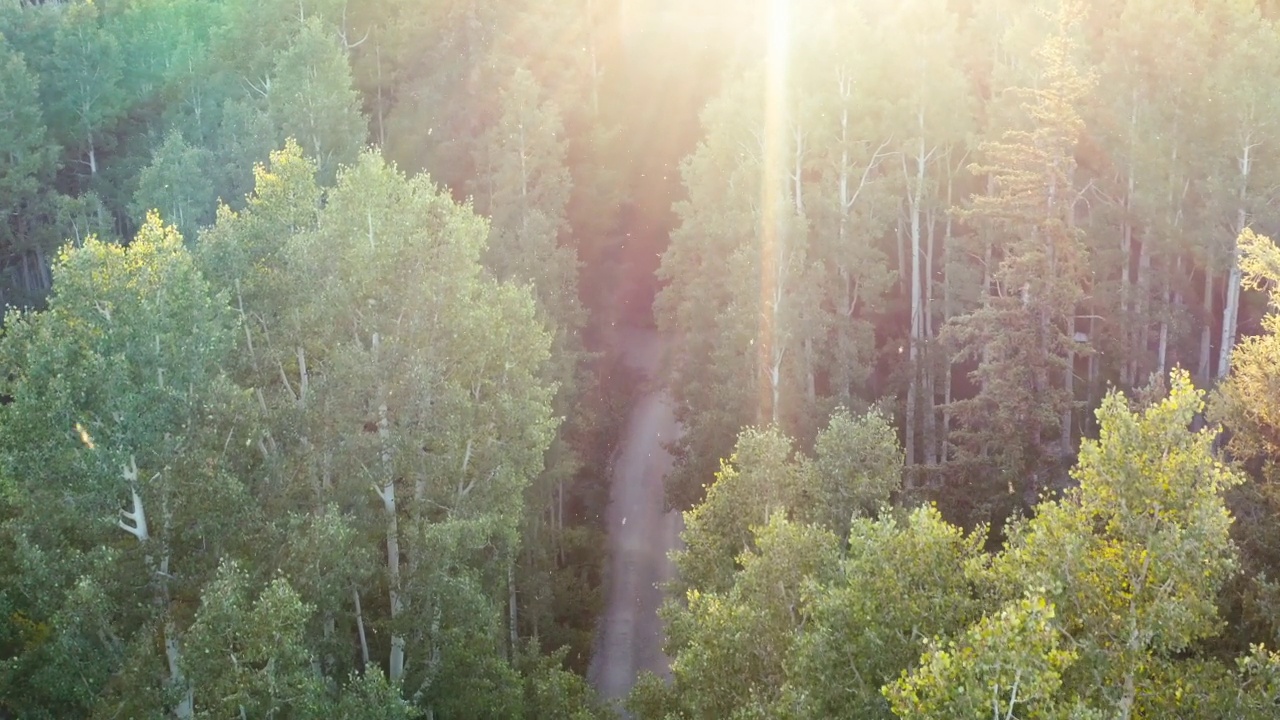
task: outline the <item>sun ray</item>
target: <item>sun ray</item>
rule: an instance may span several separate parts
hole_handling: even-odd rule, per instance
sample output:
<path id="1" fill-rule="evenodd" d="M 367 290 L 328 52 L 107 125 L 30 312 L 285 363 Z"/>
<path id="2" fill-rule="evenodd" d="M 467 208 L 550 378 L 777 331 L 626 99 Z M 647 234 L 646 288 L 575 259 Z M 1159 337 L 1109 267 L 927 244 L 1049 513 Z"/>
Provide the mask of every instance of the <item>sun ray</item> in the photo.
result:
<path id="1" fill-rule="evenodd" d="M 783 136 L 785 132 L 786 97 L 790 32 L 790 0 L 769 0 L 766 31 L 764 114 L 764 157 L 761 182 L 761 307 L 758 339 L 760 396 L 758 420 L 761 424 L 777 423 L 778 413 L 781 352 L 777 337 L 777 324 L 782 297 L 779 279 L 779 256 L 785 249 L 785 228 L 783 164 Z"/>

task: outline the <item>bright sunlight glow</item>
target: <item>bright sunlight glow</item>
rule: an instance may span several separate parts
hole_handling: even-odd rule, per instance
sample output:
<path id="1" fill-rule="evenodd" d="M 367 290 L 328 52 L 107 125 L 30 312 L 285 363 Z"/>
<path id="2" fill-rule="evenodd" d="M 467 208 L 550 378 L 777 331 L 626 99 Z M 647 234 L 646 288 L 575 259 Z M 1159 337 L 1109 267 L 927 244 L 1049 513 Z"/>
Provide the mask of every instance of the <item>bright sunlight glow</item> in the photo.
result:
<path id="1" fill-rule="evenodd" d="M 786 272 L 785 263 L 778 263 L 786 252 L 785 222 L 786 214 L 781 206 L 786 197 L 783 178 L 784 137 L 790 28 L 790 0 L 768 0 L 765 88 L 764 161 L 762 169 L 761 235 L 761 302 L 759 348 L 761 363 L 759 421 L 763 423 L 777 423 L 779 416 L 779 376 L 782 348 L 775 340 L 776 321 L 781 308 L 783 284 L 781 274 Z"/>

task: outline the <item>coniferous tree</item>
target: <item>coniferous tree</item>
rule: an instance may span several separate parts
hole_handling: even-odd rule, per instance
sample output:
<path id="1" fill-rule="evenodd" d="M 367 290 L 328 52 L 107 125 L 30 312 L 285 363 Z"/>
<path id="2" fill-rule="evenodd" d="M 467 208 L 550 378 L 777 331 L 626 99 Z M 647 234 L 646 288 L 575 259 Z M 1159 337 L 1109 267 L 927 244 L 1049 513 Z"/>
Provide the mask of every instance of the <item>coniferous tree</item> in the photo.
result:
<path id="1" fill-rule="evenodd" d="M 49 139 L 39 100 L 37 78 L 28 67 L 22 55 L 0 33 L 0 109 L 0 132 L 5 133 L 0 141 L 0 206 L 8 208 L 0 225 L 0 248 L 10 269 L 3 285 L 3 303 L 21 305 L 47 290 L 46 259 L 54 248 L 48 220 L 52 195 L 47 189 L 56 171 L 57 148 Z"/>
<path id="2" fill-rule="evenodd" d="M 1074 360 L 1088 348 L 1076 336 L 1076 320 L 1088 260 L 1075 219 L 1077 193 L 1075 149 L 1083 128 L 1079 107 L 1091 88 L 1091 76 L 1078 70 L 1072 35 L 1079 18 L 1079 4 L 1067 3 L 1058 18 L 1059 26 L 1040 51 L 1043 73 L 1037 89 L 1026 91 L 1024 128 L 1008 129 L 1001 140 L 985 143 L 980 149 L 985 158 L 973 171 L 988 175 L 995 191 L 992 195 L 975 195 L 965 216 L 997 236 L 985 306 L 954 320 L 948 331 L 961 356 L 980 360 L 974 375 L 981 386 L 976 396 L 954 403 L 960 428 L 955 437 L 963 462 L 992 469 L 1007 485 L 1014 504 L 1035 498 L 1040 489 L 1049 485 L 1045 470 L 1074 451 Z"/>

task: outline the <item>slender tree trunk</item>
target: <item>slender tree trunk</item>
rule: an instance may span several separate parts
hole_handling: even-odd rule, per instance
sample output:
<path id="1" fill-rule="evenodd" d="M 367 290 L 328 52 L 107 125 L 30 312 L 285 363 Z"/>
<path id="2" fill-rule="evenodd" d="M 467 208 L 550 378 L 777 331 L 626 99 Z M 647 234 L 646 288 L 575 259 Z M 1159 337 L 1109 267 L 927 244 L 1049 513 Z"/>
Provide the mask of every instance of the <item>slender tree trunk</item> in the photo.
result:
<path id="1" fill-rule="evenodd" d="M 1099 371 L 1099 363 L 1097 353 L 1090 353 L 1088 360 L 1088 375 L 1087 402 L 1089 406 L 1092 406 L 1094 398 L 1094 393 L 1097 387 Z M 1094 318 L 1090 316 L 1088 324 L 1088 332 L 1091 342 L 1096 336 L 1096 327 Z"/>
<path id="2" fill-rule="evenodd" d="M 1120 720 L 1129 720 L 1132 716 L 1133 707 L 1136 700 L 1136 692 L 1134 672 L 1131 670 L 1125 673 L 1122 695 L 1120 702 L 1119 715 Z"/>
<path id="3" fill-rule="evenodd" d="M 841 100 L 840 131 L 841 156 L 838 171 L 839 201 L 838 214 L 838 247 L 842 254 L 847 244 L 850 200 L 849 195 L 849 168 L 848 131 L 849 117 L 848 101 L 851 91 L 851 82 L 842 67 L 837 74 L 838 89 Z M 840 271 L 844 295 L 841 313 L 846 328 L 852 321 L 852 309 L 856 301 L 856 293 L 850 290 L 851 280 L 848 270 L 842 265 Z M 837 396 L 843 402 L 847 404 L 852 390 L 847 382 L 841 384 Z"/>
<path id="4" fill-rule="evenodd" d="M 1120 383 L 1125 388 L 1131 388 L 1138 381 L 1136 351 L 1134 339 L 1136 335 L 1135 324 L 1141 322 L 1134 310 L 1134 292 L 1130 269 L 1133 249 L 1133 200 L 1135 192 L 1135 176 L 1133 168 L 1137 130 L 1138 91 L 1135 87 L 1131 93 L 1129 134 L 1128 139 L 1128 158 L 1127 185 L 1124 201 L 1121 240 L 1121 313 L 1122 323 L 1121 334 L 1124 357 L 1120 358 Z"/>
<path id="5" fill-rule="evenodd" d="M 898 267 L 898 285 L 900 291 L 906 291 L 905 280 L 910 277 L 908 263 L 907 238 L 907 231 L 904 224 L 902 201 L 900 199 L 896 216 L 895 227 Z"/>
<path id="6" fill-rule="evenodd" d="M 375 42 L 375 59 L 377 75 L 376 83 L 377 85 L 377 98 L 376 98 L 378 135 L 380 148 L 385 148 L 386 142 L 386 138 L 384 118 L 385 111 L 384 106 L 382 80 L 382 67 L 380 53 L 380 42 Z"/>
<path id="7" fill-rule="evenodd" d="M 389 601 L 392 623 L 396 622 L 404 609 L 401 594 L 400 552 L 398 530 L 398 518 L 390 437 L 389 414 L 385 400 L 386 390 L 380 387 L 377 427 L 381 449 L 380 454 L 383 467 L 383 480 L 378 492 L 383 502 L 386 519 L 386 533 Z M 402 680 L 405 663 L 405 637 L 396 630 L 391 635 L 391 648 L 389 662 L 389 679 L 394 683 Z M 375 333 L 372 338 L 372 347 L 375 364 L 379 361 L 380 337 Z"/>
<path id="8" fill-rule="evenodd" d="M 1150 285 L 1151 256 L 1148 246 L 1153 237 L 1148 233 L 1138 241 L 1138 259 L 1136 284 L 1137 292 L 1135 307 L 1138 322 L 1136 346 L 1133 357 L 1134 367 L 1133 378 L 1136 383 L 1142 383 L 1148 373 L 1146 363 L 1149 351 L 1150 335 L 1150 317 L 1153 294 Z"/>
<path id="9" fill-rule="evenodd" d="M 905 431 L 905 460 L 908 467 L 916 463 L 916 446 L 915 439 L 921 370 L 920 366 L 919 349 L 923 329 L 921 275 L 921 208 L 926 160 L 923 127 L 918 141 L 914 177 L 914 188 L 909 192 L 907 203 L 910 243 L 910 323 L 908 361 L 910 377 L 907 396 Z M 923 115 L 919 114 L 919 121 L 923 126 Z M 911 475 L 907 474 L 909 488 Z"/>
<path id="10" fill-rule="evenodd" d="M 587 0 L 586 7 L 586 23 L 591 80 L 591 92 L 592 114 L 593 118 L 599 118 L 599 104 L 600 68 L 599 69 L 596 30 L 596 15 L 593 0 Z"/>
<path id="11" fill-rule="evenodd" d="M 1067 353 L 1066 366 L 1064 370 L 1064 394 L 1067 399 L 1066 407 L 1062 410 L 1061 421 L 1061 455 L 1065 458 L 1070 456 L 1074 450 L 1073 435 L 1072 430 L 1075 400 L 1074 371 L 1075 354 L 1072 350 Z"/>
<path id="12" fill-rule="evenodd" d="M 1163 304 L 1159 326 L 1159 335 L 1157 355 L 1158 369 L 1162 377 L 1168 372 L 1169 365 L 1168 360 L 1169 326 L 1171 319 L 1182 305 L 1181 294 L 1172 292 L 1167 258 L 1164 263 L 1162 302 Z M 1190 188 L 1190 179 L 1185 180 L 1180 197 L 1176 192 L 1177 175 L 1170 176 L 1167 192 L 1167 204 L 1170 214 L 1170 226 L 1176 231 L 1180 229 L 1183 212 L 1182 208 Z M 1177 172 L 1178 144 L 1174 141 L 1171 145 L 1170 165 L 1173 174 Z M 1182 269 L 1182 256 L 1174 255 L 1174 272 L 1180 276 Z"/>
<path id="13" fill-rule="evenodd" d="M 398 523 L 394 481 L 388 477 L 380 491 L 386 518 L 386 532 L 390 611 L 393 623 L 398 619 L 403 608 L 403 604 L 400 591 L 400 556 L 398 534 Z M 391 642 L 391 652 L 389 660 L 389 679 L 393 682 L 398 682 L 403 676 L 405 657 L 405 637 L 397 632 L 393 632 Z M 379 409 L 385 418 L 385 405 Z"/>
<path id="14" fill-rule="evenodd" d="M 517 595 L 515 573 L 515 560 L 514 555 L 508 565 L 507 573 L 508 597 L 509 648 L 511 661 L 515 661 L 519 643 L 517 608 Z"/>
<path id="15" fill-rule="evenodd" d="M 948 159 L 947 188 L 947 208 L 943 241 L 943 260 L 942 265 L 944 269 L 943 286 L 943 324 L 946 325 L 951 319 L 954 311 L 953 306 L 950 277 L 946 270 L 951 252 L 953 237 L 953 214 L 951 209 L 955 207 L 954 196 L 954 176 Z M 952 360 L 948 355 L 943 366 L 944 379 L 942 423 L 939 440 L 939 463 L 945 463 L 950 459 L 949 434 L 951 423 L 952 383 Z"/>
<path id="16" fill-rule="evenodd" d="M 193 717 L 194 704 L 193 689 L 187 685 L 181 670 L 181 652 L 176 625 L 172 619 L 165 622 L 165 647 L 171 684 L 175 687 L 182 689 L 181 699 L 174 710 L 175 716 L 181 720 L 188 720 Z"/>
<path id="17" fill-rule="evenodd" d="M 194 716 L 193 689 L 183 676 L 181 669 L 181 640 L 173 614 L 174 610 L 169 585 L 169 579 L 172 575 L 170 564 L 170 540 L 172 536 L 173 518 L 168 496 L 168 485 L 162 481 L 160 494 L 162 521 L 162 533 L 160 540 L 162 552 L 159 570 L 157 574 L 158 590 L 166 617 L 164 641 L 170 674 L 170 684 L 182 691 L 181 698 L 174 711 L 176 717 L 182 720 L 188 720 Z"/>
<path id="18" fill-rule="evenodd" d="M 1247 225 L 1248 215 L 1244 204 L 1246 199 L 1248 179 L 1251 161 L 1250 152 L 1251 146 L 1246 145 L 1239 161 L 1242 175 L 1238 196 L 1239 204 L 1235 229 L 1235 236 L 1231 240 L 1231 250 L 1223 317 L 1217 374 L 1218 379 L 1225 378 L 1230 369 L 1230 361 L 1236 340 L 1239 306 L 1239 301 L 1241 293 L 1242 273 L 1239 262 L 1239 251 L 1238 238 Z"/>
<path id="19" fill-rule="evenodd" d="M 909 467 L 915 464 L 915 433 L 918 378 L 919 373 L 915 357 L 915 341 L 910 339 L 911 351 L 908 362 L 910 377 L 908 386 L 905 413 L 904 442 L 904 454 L 905 464 Z M 909 472 L 906 486 L 910 489 L 912 483 Z"/>
<path id="20" fill-rule="evenodd" d="M 1206 262 L 1204 273 L 1205 280 L 1204 287 L 1203 308 L 1204 318 L 1201 333 L 1199 359 L 1199 365 L 1197 374 L 1203 384 L 1207 384 L 1211 376 L 1211 322 L 1213 306 L 1214 278 L 1210 265 Z"/>
<path id="21" fill-rule="evenodd" d="M 767 79 L 766 95 L 771 99 L 767 105 L 764 139 L 764 166 L 770 175 L 762 184 L 761 224 L 762 244 L 761 271 L 766 329 L 761 333 L 760 357 L 763 361 L 761 369 L 766 378 L 770 400 L 768 412 L 763 414 L 774 427 L 779 424 L 781 367 L 785 352 L 785 333 L 782 324 L 781 305 L 786 294 L 784 290 L 789 251 L 788 234 L 790 215 L 795 209 L 787 201 L 792 189 L 787 185 L 790 178 L 786 131 L 790 124 L 786 82 L 779 63 L 771 63 Z M 784 49 L 771 43 L 766 52 L 771 58 L 778 58 Z"/>
<path id="22" fill-rule="evenodd" d="M 990 230 L 985 229 L 980 231 L 986 236 L 983 249 L 984 254 L 983 267 L 982 306 L 987 309 L 992 301 L 991 286 L 994 276 L 993 267 L 993 251 L 994 239 L 991 235 Z M 986 366 L 990 364 L 991 353 L 989 345 L 984 342 L 981 353 L 981 366 Z M 989 196 L 994 196 L 996 192 L 995 177 L 988 174 L 986 191 Z M 987 385 L 985 378 L 980 376 L 980 391 L 986 393 Z"/>
<path id="23" fill-rule="evenodd" d="M 51 289 L 51 277 L 49 264 L 45 255 L 41 247 L 37 245 L 34 251 L 36 269 L 40 282 L 40 290 L 42 293 L 47 292 Z"/>
<path id="24" fill-rule="evenodd" d="M 933 326 L 933 259 L 935 250 L 936 220 L 932 207 L 926 221 L 927 252 L 924 254 L 925 266 L 923 283 L 925 295 L 923 317 L 923 335 L 927 340 L 924 356 L 924 393 L 923 462 L 930 467 L 938 464 L 936 451 L 938 446 L 937 432 L 936 379 L 937 358 L 933 342 L 936 337 Z"/>
<path id="25" fill-rule="evenodd" d="M 988 307 L 992 301 L 991 293 L 993 250 L 992 244 L 989 240 L 984 248 L 982 303 L 984 307 Z M 986 366 L 990 364 L 991 353 L 989 344 L 984 342 L 981 353 L 981 366 Z M 980 392 L 985 392 L 987 385 L 985 377 L 979 375 Z"/>
<path id="26" fill-rule="evenodd" d="M 557 555 L 561 565 L 565 564 L 563 535 L 564 527 L 564 480 L 561 478 L 557 480 L 557 501 L 556 499 L 557 531 L 556 541 L 557 549 Z"/>
<path id="27" fill-rule="evenodd" d="M 1167 317 L 1161 317 L 1158 333 L 1157 360 L 1157 370 L 1163 377 L 1168 371 L 1167 358 L 1169 325 Z M 1167 315 L 1172 305 L 1168 281 L 1166 278 L 1162 295 L 1165 302 L 1164 314 Z"/>
<path id="28" fill-rule="evenodd" d="M 816 375 L 815 371 L 816 361 L 812 337 L 806 337 L 803 343 L 806 361 L 805 375 L 806 387 L 806 397 L 811 408 L 816 406 L 817 401 L 816 384 Z"/>
<path id="29" fill-rule="evenodd" d="M 797 121 L 793 130 L 794 142 L 793 172 L 792 173 L 794 204 L 796 216 L 804 217 L 803 185 L 804 143 L 804 135 L 801 127 Z"/>
<path id="30" fill-rule="evenodd" d="M 1130 198 L 1126 197 L 1124 210 L 1125 216 L 1122 227 L 1121 250 L 1121 312 L 1122 326 L 1121 331 L 1122 347 L 1126 357 L 1121 358 L 1120 367 L 1120 382 L 1123 388 L 1131 388 L 1134 383 L 1134 370 L 1132 364 L 1132 334 L 1131 299 L 1132 293 L 1130 271 L 1130 260 L 1132 252 L 1132 226 L 1129 219 L 1129 210 Z M 1129 180 L 1132 185 L 1133 178 L 1131 173 Z"/>
<path id="31" fill-rule="evenodd" d="M 351 589 L 354 602 L 354 609 L 362 664 L 361 668 L 362 672 L 368 667 L 370 661 L 369 650 L 364 623 L 360 595 L 357 587 L 353 584 Z"/>
<path id="32" fill-rule="evenodd" d="M 1183 301 L 1181 293 L 1172 289 L 1170 278 L 1166 271 L 1164 279 L 1163 297 L 1165 304 L 1164 311 L 1161 318 L 1159 332 L 1158 359 L 1158 369 L 1162 376 L 1166 375 L 1169 370 L 1168 350 L 1169 344 L 1170 318 L 1178 316 L 1182 313 Z M 1175 260 L 1175 273 L 1181 276 L 1182 268 L 1182 258 L 1178 256 Z"/>
<path id="33" fill-rule="evenodd" d="M 122 467 L 122 476 L 131 491 L 132 511 L 120 511 L 121 518 L 118 522 L 118 527 L 134 536 L 141 546 L 148 549 L 144 562 L 151 572 L 154 593 L 153 602 L 159 611 L 165 615 L 163 639 L 169 675 L 169 684 L 180 691 L 182 697 L 174 710 L 174 715 L 182 720 L 189 720 L 193 715 L 193 691 L 186 683 L 181 670 L 181 650 L 179 634 L 172 614 L 173 610 L 168 584 L 170 573 L 168 549 L 164 546 L 171 531 L 172 517 L 162 490 L 162 534 L 160 540 L 161 558 L 158 567 L 152 564 L 153 557 L 148 550 L 153 546 L 139 484 L 138 468 L 132 456 L 129 465 Z"/>
<path id="34" fill-rule="evenodd" d="M 780 420 L 780 370 L 784 352 L 780 348 L 774 351 L 774 360 L 770 369 L 769 374 L 771 386 L 771 402 L 770 421 L 773 426 L 778 427 Z M 774 342 L 779 343 L 775 338 Z"/>

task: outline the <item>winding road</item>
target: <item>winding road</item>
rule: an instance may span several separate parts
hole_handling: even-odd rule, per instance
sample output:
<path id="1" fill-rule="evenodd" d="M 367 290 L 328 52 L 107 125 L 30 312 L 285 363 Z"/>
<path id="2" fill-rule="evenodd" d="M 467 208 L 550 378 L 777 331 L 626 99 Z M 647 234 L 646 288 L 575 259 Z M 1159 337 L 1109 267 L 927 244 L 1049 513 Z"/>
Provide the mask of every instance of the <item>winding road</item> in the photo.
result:
<path id="1" fill-rule="evenodd" d="M 674 461 L 663 445 L 677 436 L 679 429 L 670 399 L 657 375 L 661 364 L 662 338 L 653 330 L 629 329 L 621 334 L 628 364 L 644 374 L 644 390 L 633 407 L 614 463 L 610 502 L 607 513 L 608 549 L 606 604 L 587 676 L 602 698 L 611 702 L 625 697 L 642 671 L 651 671 L 667 678 L 669 662 L 662 650 L 663 626 L 656 613 L 663 596 L 662 585 L 672 578 L 674 570 L 667 553 L 677 546 L 684 521 L 678 512 L 664 512 L 663 479 Z"/>

